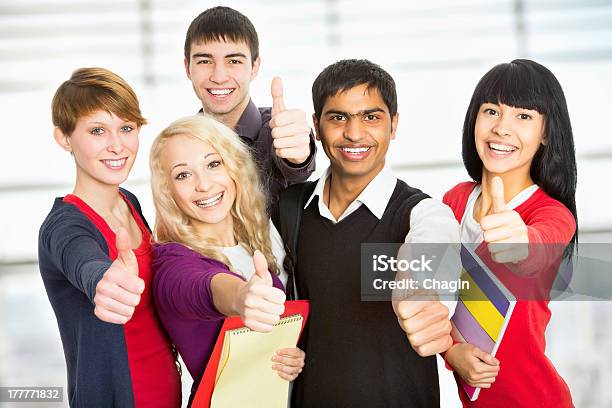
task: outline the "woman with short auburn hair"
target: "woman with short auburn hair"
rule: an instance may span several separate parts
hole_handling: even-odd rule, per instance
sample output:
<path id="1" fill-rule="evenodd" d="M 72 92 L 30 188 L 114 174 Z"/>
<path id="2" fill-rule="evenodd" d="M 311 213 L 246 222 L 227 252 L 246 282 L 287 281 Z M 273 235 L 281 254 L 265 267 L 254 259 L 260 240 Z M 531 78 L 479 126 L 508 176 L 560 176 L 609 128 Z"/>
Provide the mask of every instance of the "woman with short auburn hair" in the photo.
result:
<path id="1" fill-rule="evenodd" d="M 180 377 L 172 347 L 154 309 L 151 289 L 152 275 L 151 269 L 152 253 L 149 228 L 135 196 L 120 186 L 127 178 L 136 158 L 139 144 L 138 136 L 141 126 L 146 123 L 133 90 L 121 77 L 103 68 L 80 68 L 59 87 L 53 98 L 52 113 L 55 140 L 61 148 L 70 153 L 76 165 L 76 178 L 72 193 L 56 199 L 39 232 L 39 267 L 48 296 L 56 316 L 66 359 L 68 378 L 68 401 L 71 407 L 179 407 L 181 402 Z"/>

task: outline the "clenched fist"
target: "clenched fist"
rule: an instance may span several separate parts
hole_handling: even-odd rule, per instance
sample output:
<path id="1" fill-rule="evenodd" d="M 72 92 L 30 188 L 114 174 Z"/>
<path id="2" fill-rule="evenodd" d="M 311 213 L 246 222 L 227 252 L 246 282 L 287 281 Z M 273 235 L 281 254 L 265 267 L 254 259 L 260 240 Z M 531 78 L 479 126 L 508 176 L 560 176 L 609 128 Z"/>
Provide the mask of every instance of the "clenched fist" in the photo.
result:
<path id="1" fill-rule="evenodd" d="M 401 328 L 405 331 L 407 337 L 412 347 L 420 356 L 424 357 L 441 353 L 449 349 L 453 343 L 450 333 L 452 328 L 449 317 L 449 311 L 447 307 L 439 301 L 435 300 L 404 300 L 393 302 L 393 306 Z"/>

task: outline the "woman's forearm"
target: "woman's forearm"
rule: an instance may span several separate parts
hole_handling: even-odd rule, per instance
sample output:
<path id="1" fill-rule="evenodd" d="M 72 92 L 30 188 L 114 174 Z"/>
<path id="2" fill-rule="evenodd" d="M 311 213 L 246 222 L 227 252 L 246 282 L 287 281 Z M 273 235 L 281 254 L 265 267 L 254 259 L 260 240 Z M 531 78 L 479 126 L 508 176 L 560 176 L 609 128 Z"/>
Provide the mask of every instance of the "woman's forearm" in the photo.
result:
<path id="1" fill-rule="evenodd" d="M 219 312 L 227 316 L 239 315 L 239 311 L 237 305 L 237 299 L 239 295 L 240 289 L 246 285 L 245 281 L 235 276 L 224 273 L 218 273 L 212 278 L 211 283 L 212 300 L 215 307 Z"/>

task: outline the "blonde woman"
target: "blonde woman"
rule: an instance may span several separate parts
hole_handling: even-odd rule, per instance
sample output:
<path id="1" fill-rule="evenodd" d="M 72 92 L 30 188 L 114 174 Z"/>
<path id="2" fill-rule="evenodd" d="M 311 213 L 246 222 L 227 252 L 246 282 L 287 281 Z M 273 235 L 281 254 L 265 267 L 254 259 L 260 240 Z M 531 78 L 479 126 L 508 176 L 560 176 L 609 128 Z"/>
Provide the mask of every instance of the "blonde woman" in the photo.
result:
<path id="1" fill-rule="evenodd" d="M 231 129 L 211 118 L 200 115 L 177 120 L 161 132 L 153 144 L 150 157 L 153 196 L 156 208 L 154 278 L 154 295 L 159 315 L 183 359 L 194 380 L 191 401 L 200 381 L 225 316 L 239 315 L 250 329 L 264 332 L 270 331 L 283 312 L 285 296 L 283 286 L 288 278 L 281 264 L 285 256 L 280 236 L 266 215 L 265 200 L 254 163 L 247 148 Z M 297 348 L 279 350 L 273 358 L 272 368 L 283 378 L 289 381 L 295 379 L 303 367 L 305 354 Z"/>

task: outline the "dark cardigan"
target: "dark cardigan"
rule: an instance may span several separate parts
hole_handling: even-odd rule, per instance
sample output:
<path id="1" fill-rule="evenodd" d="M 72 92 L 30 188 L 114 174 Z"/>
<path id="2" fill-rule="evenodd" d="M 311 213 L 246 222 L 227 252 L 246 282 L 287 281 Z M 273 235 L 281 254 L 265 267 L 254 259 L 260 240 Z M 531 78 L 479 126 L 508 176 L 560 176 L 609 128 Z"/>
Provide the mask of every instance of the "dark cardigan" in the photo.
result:
<path id="1" fill-rule="evenodd" d="M 97 283 L 112 263 L 108 255 L 108 247 L 102 234 L 90 220 L 75 206 L 56 198 L 53 207 L 40 228 L 38 247 L 39 269 L 51 304 L 56 315 L 67 366 L 68 382 L 67 399 L 71 407 L 134 407 L 134 401 L 123 325 L 110 324 L 102 321 L 95 316 L 93 299 Z M 135 196 L 126 190 L 120 189 L 138 212 L 145 223 L 139 203 Z"/>

